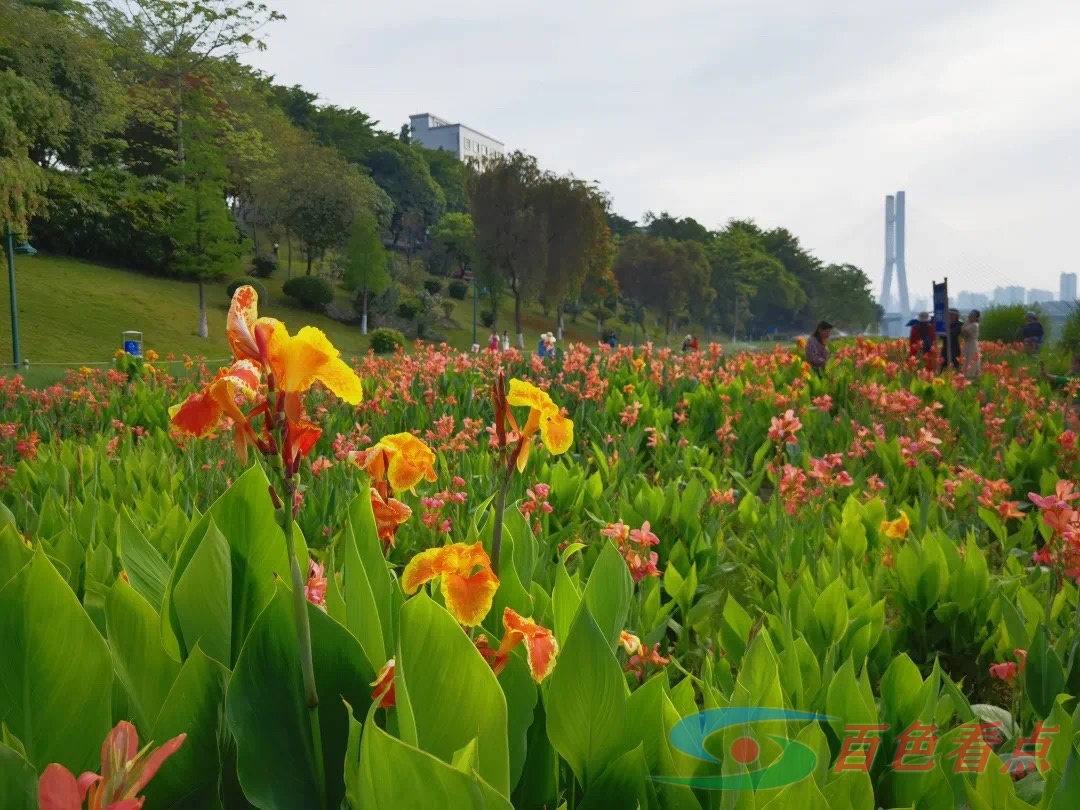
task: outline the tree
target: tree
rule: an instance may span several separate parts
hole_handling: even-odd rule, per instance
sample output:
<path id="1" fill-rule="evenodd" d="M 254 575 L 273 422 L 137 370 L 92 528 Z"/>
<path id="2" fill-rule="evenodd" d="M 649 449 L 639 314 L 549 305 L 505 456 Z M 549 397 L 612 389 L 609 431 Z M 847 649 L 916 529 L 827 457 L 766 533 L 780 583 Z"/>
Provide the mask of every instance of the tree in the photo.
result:
<path id="1" fill-rule="evenodd" d="M 705 243 L 709 241 L 711 235 L 707 228 L 691 218 L 679 219 L 673 217 L 665 211 L 658 216 L 648 211 L 644 216 L 644 227 L 647 234 L 654 237 L 672 239 L 678 241 L 691 241 Z"/>
<path id="2" fill-rule="evenodd" d="M 465 186 L 465 166 L 453 153 L 443 150 L 433 150 L 415 146 L 428 165 L 432 177 L 442 190 L 445 201 L 445 211 L 449 213 L 466 213 L 468 209 L 468 198 Z"/>
<path id="3" fill-rule="evenodd" d="M 373 215 L 366 211 L 355 219 L 345 250 L 344 281 L 346 286 L 358 294 L 361 304 L 361 331 L 365 336 L 368 331 L 368 308 L 369 296 L 381 294 L 389 284 L 390 279 L 386 269 L 387 259 L 377 224 Z"/>
<path id="4" fill-rule="evenodd" d="M 470 175 L 468 186 L 471 213 L 475 229 L 477 256 L 482 272 L 501 279 L 515 300 L 515 330 L 519 348 L 524 348 L 522 322 L 523 304 L 533 298 L 543 281 L 547 247 L 544 218 L 535 208 L 535 192 L 540 180 L 540 173 L 535 159 L 520 152 L 515 152 L 510 155 L 489 160 Z"/>
<path id="5" fill-rule="evenodd" d="M 411 143 L 411 127 L 409 123 L 405 123 L 400 127 L 398 139 L 402 142 L 407 144 Z"/>
<path id="6" fill-rule="evenodd" d="M 172 263 L 174 270 L 182 275 L 197 280 L 199 296 L 199 337 L 208 338 L 205 283 L 225 277 L 238 269 L 242 246 L 235 220 L 226 204 L 222 185 L 211 177 L 196 175 L 187 183 L 175 189 L 177 212 L 170 233 L 175 245 Z"/>
<path id="7" fill-rule="evenodd" d="M 815 319 L 826 319 L 843 329 L 858 330 L 864 329 L 867 325 L 880 322 L 880 308 L 874 300 L 873 285 L 869 277 L 858 267 L 848 264 L 830 264 L 818 270 L 816 282 L 809 292 L 807 309 Z"/>
<path id="8" fill-rule="evenodd" d="M 393 138 L 384 138 L 364 157 L 364 163 L 373 179 L 389 196 L 395 205 L 389 229 L 392 240 L 396 244 L 404 228 L 404 217 L 410 210 L 419 209 L 422 213 L 425 226 L 436 222 L 444 209 L 445 203 L 442 191 L 432 177 L 427 164 L 420 154 L 418 148 Z"/>
<path id="9" fill-rule="evenodd" d="M 661 318 L 666 334 L 670 333 L 677 317 L 687 306 L 693 296 L 709 295 L 709 266 L 701 244 L 637 234 L 621 242 L 615 264 L 615 274 L 621 288 L 633 298 L 643 303 Z"/>
<path id="10" fill-rule="evenodd" d="M 412 262 L 416 249 L 426 241 L 427 233 L 424 212 L 416 207 L 406 212 L 402 219 L 402 233 L 405 243 L 405 254 L 408 261 Z"/>
<path id="11" fill-rule="evenodd" d="M 636 222 L 609 211 L 607 213 L 608 226 L 613 235 L 618 238 L 624 238 L 632 235 L 638 232 L 639 228 Z"/>
<path id="12" fill-rule="evenodd" d="M 595 188 L 574 178 L 547 173 L 541 177 L 533 192 L 534 208 L 543 219 L 546 243 L 544 275 L 538 296 L 547 313 L 553 307 L 557 312 L 557 327 L 560 337 L 563 327 L 563 308 L 568 298 L 580 294 L 584 280 L 590 272 L 602 272 L 596 263 L 604 256 L 611 257 L 606 247 L 610 241 L 606 212 L 607 201 Z"/>
<path id="13" fill-rule="evenodd" d="M 265 50 L 265 43 L 255 35 L 270 22 L 284 19 L 283 15 L 251 0 L 131 0 L 121 5 L 104 0 L 95 0 L 92 6 L 93 20 L 120 47 L 137 43 L 142 49 L 142 73 L 169 79 L 171 89 L 177 165 L 183 166 L 185 161 L 184 114 L 188 77 L 202 71 L 210 60 L 229 58 L 249 50 Z"/>
<path id="14" fill-rule="evenodd" d="M 443 215 L 432 230 L 431 237 L 441 250 L 454 261 L 458 269 L 457 278 L 464 278 L 473 265 L 475 254 L 475 237 L 472 217 L 466 213 L 448 213 Z"/>
<path id="15" fill-rule="evenodd" d="M 7 223 L 20 227 L 25 226 L 26 221 L 43 203 L 47 182 L 44 172 L 29 156 L 29 147 L 44 138 L 58 137 L 66 122 L 65 110 L 60 99 L 10 70 L 0 71 L 0 225 Z"/>
<path id="16" fill-rule="evenodd" d="M 60 163 L 67 167 L 82 168 L 91 164 L 96 152 L 111 152 L 110 135 L 124 120 L 126 103 L 120 84 L 106 58 L 105 43 L 100 33 L 74 16 L 27 6 L 14 0 L 0 0 L 0 71 L 12 70 L 51 96 L 63 113 L 58 127 L 39 131 L 28 147 L 30 157 L 44 168 Z"/>

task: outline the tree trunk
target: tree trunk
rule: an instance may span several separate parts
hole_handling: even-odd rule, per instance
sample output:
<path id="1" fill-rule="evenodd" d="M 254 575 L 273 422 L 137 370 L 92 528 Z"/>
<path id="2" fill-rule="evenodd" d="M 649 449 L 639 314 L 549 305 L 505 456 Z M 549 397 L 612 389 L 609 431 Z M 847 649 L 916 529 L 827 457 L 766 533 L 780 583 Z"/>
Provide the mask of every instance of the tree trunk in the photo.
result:
<path id="1" fill-rule="evenodd" d="M 515 291 L 515 325 L 516 329 L 518 346 L 520 350 L 524 350 L 525 346 L 522 325 L 522 297 L 520 291 Z"/>
<path id="2" fill-rule="evenodd" d="M 368 293 L 365 288 L 362 295 L 362 304 L 361 327 L 362 335 L 368 335 Z"/>
<path id="3" fill-rule="evenodd" d="M 564 326 L 563 307 L 561 303 L 558 308 L 557 319 L 557 338 L 560 342 L 563 338 Z"/>
<path id="4" fill-rule="evenodd" d="M 291 236 L 291 231 L 286 230 L 287 246 L 287 279 L 291 279 L 292 261 Z"/>
<path id="5" fill-rule="evenodd" d="M 177 61 L 176 72 L 177 94 L 176 115 L 177 157 L 178 165 L 182 168 L 185 162 L 185 155 L 183 137 L 183 104 L 182 100 L 183 86 L 182 74 L 178 57 Z M 183 176 L 180 181 L 183 182 Z"/>
<path id="6" fill-rule="evenodd" d="M 208 338 L 209 331 L 208 330 L 206 302 L 205 289 L 205 282 L 201 277 L 198 282 L 199 302 L 199 321 L 198 334 L 200 338 Z"/>
<path id="7" fill-rule="evenodd" d="M 307 264 L 306 275 L 310 276 L 312 271 L 312 266 L 313 258 L 310 246 L 306 252 L 306 258 Z"/>

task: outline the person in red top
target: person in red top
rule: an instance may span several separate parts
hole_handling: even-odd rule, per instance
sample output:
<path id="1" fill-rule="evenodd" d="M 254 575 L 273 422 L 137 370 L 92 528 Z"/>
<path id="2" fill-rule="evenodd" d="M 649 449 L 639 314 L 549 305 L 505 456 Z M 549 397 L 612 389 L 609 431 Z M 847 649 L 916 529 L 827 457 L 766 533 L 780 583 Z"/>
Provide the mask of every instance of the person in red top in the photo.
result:
<path id="1" fill-rule="evenodd" d="M 699 343 L 696 336 L 691 336 L 690 349 L 693 353 L 694 352 L 698 351 L 699 347 Z"/>
<path id="2" fill-rule="evenodd" d="M 932 371 L 936 368 L 935 357 L 936 336 L 934 325 L 928 312 L 922 312 L 915 321 L 910 322 L 911 329 L 909 339 L 909 357 L 915 358 L 921 355 L 924 359 L 924 365 L 926 369 Z"/>
<path id="3" fill-rule="evenodd" d="M 488 348 L 492 351 L 497 352 L 500 348 L 500 341 L 499 336 L 497 330 L 494 330 L 489 340 Z"/>

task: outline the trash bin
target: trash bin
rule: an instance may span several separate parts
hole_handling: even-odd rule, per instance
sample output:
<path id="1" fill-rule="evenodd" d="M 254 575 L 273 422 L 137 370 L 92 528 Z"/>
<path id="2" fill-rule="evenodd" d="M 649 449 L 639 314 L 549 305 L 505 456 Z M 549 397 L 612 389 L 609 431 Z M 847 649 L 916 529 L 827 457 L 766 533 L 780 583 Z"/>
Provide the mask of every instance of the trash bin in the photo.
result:
<path id="1" fill-rule="evenodd" d="M 122 333 L 123 341 L 123 349 L 125 353 L 137 358 L 142 358 L 142 333 L 138 331 L 126 331 Z"/>

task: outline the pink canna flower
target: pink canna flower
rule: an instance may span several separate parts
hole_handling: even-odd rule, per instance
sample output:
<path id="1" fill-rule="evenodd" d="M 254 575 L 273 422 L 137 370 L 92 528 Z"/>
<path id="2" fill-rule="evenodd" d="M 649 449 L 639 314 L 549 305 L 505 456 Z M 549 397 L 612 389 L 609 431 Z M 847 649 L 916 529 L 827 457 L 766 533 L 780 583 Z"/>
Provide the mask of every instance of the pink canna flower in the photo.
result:
<path id="1" fill-rule="evenodd" d="M 150 782 L 162 765 L 184 742 L 186 735 L 182 734 L 151 751 L 151 743 L 139 751 L 137 731 L 131 723 L 122 720 L 107 736 L 102 747 L 102 771 L 100 775 L 88 772 L 76 779 L 72 773 L 59 764 L 50 764 L 39 779 L 39 810 L 82 810 L 83 800 L 87 800 L 87 810 L 140 810 L 145 800 L 137 795 Z"/>
<path id="2" fill-rule="evenodd" d="M 313 560 L 309 560 L 308 582 L 305 586 L 305 596 L 309 602 L 321 608 L 325 611 L 326 607 L 326 600 L 327 580 L 324 575 L 324 566 L 318 563 Z"/>

